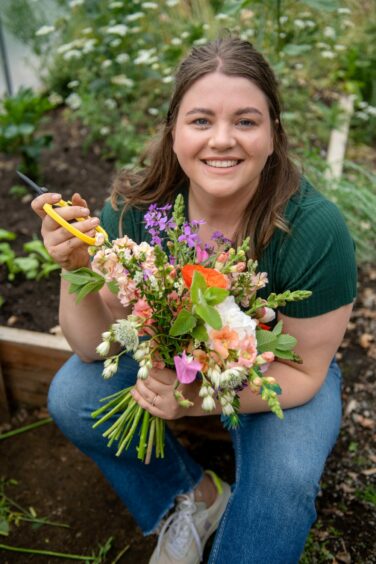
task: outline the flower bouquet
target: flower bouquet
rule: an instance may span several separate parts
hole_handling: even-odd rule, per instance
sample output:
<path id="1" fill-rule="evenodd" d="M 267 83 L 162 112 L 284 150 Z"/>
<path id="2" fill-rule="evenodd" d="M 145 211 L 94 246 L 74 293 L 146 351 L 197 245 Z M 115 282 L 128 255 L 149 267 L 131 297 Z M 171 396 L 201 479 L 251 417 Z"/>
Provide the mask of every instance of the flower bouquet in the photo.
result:
<path id="1" fill-rule="evenodd" d="M 202 245 L 198 235 L 200 220 L 189 223 L 185 220 L 183 196 L 178 195 L 174 204 L 161 207 L 152 204 L 144 218 L 152 242 L 137 244 L 127 236 L 108 242 L 97 234 L 97 245 L 89 248 L 92 258 L 92 269 L 83 268 L 63 276 L 71 282 L 70 291 L 77 293 L 78 301 L 91 292 L 97 291 L 106 283 L 130 313 L 117 321 L 102 335 L 103 339 L 96 351 L 105 357 L 103 375 L 107 379 L 116 373 L 120 356 L 128 351 L 139 364 L 138 378 L 146 379 L 151 368 L 172 368 L 176 371 L 175 398 L 180 405 L 187 408 L 192 405 L 179 388 L 181 384 L 189 384 L 199 378 L 202 408 L 209 413 L 219 404 L 229 426 L 235 428 L 239 421 L 239 392 L 247 386 L 266 401 L 271 411 L 282 419 L 283 415 L 278 399 L 281 389 L 274 378 L 266 374 L 267 368 L 277 358 L 301 362 L 293 350 L 296 344 L 296 338 L 283 333 L 281 320 L 271 329 L 265 324 L 274 319 L 274 309 L 288 302 L 307 298 L 311 293 L 307 291 L 287 291 L 282 294 L 271 294 L 266 300 L 257 296 L 257 291 L 267 284 L 267 274 L 257 272 L 257 261 L 246 259 L 249 242 L 248 237 L 236 250 L 220 232 L 214 232 L 211 245 Z M 105 404 L 92 414 L 97 419 L 94 428 L 117 415 L 116 420 L 104 433 L 110 444 L 117 442 L 117 456 L 128 448 L 136 432 L 139 430 L 138 459 L 149 463 L 154 448 L 156 457 L 163 457 L 165 421 L 152 415 L 137 404 L 132 395 L 132 386 L 104 399 Z M 121 351 L 108 357 L 112 343 L 118 343 Z"/>

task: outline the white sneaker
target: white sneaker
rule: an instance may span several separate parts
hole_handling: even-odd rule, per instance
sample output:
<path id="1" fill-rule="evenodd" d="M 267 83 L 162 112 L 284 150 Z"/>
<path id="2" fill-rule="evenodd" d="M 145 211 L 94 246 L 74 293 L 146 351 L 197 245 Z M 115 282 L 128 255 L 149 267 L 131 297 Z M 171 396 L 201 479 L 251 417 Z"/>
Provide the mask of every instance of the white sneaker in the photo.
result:
<path id="1" fill-rule="evenodd" d="M 205 503 L 194 501 L 194 492 L 178 496 L 175 510 L 166 520 L 162 526 L 159 535 L 158 543 L 148 564 L 198 564 L 202 560 L 205 543 L 213 532 L 217 529 L 228 502 L 231 492 L 230 486 L 221 480 L 211 471 L 206 471 L 213 479 L 218 491 L 217 499 L 208 509 Z"/>

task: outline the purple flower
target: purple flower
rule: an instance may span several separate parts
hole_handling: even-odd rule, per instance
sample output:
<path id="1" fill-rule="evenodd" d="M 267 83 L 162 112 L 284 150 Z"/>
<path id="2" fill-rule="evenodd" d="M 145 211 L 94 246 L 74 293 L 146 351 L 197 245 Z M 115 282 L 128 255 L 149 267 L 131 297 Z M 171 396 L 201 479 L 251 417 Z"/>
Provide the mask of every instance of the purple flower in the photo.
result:
<path id="1" fill-rule="evenodd" d="M 183 226 L 183 234 L 178 237 L 178 241 L 180 242 L 184 242 L 191 248 L 195 247 L 200 241 L 200 239 L 197 233 L 196 232 L 192 230 L 191 224 L 187 223 L 186 222 Z"/>
<path id="2" fill-rule="evenodd" d="M 184 384 L 188 384 L 192 383 L 195 379 L 198 371 L 202 370 L 202 366 L 200 362 L 196 360 L 191 356 L 186 355 L 185 351 L 183 351 L 182 356 L 174 356 L 174 362 L 177 374 L 177 378 L 180 382 Z"/>
<path id="3" fill-rule="evenodd" d="M 152 237 L 150 242 L 155 245 L 161 245 L 162 241 L 160 236 L 162 231 L 166 231 L 175 227 L 175 223 L 173 219 L 168 217 L 167 212 L 171 211 L 172 205 L 168 204 L 162 207 L 158 208 L 156 204 L 149 205 L 148 212 L 144 216 L 144 220 L 145 224 L 149 231 Z"/>

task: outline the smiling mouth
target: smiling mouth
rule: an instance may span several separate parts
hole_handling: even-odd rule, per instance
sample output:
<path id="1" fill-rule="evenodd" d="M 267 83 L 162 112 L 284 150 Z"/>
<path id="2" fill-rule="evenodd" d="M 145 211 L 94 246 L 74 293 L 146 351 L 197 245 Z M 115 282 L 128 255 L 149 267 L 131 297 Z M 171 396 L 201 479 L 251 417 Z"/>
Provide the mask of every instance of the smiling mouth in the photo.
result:
<path id="1" fill-rule="evenodd" d="M 239 160 L 216 160 L 212 159 L 214 160 L 203 160 L 202 162 L 207 165 L 213 168 L 230 168 L 234 167 L 243 161 Z"/>

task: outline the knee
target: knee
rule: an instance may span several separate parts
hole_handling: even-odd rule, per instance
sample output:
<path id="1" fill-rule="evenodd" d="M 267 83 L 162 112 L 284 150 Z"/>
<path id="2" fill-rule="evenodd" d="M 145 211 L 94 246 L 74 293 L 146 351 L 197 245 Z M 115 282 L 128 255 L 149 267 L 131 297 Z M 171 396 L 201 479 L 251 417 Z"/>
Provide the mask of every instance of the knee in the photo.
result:
<path id="1" fill-rule="evenodd" d="M 62 431 L 70 437 L 80 430 L 86 422 L 92 424 L 90 413 L 91 413 L 90 399 L 95 385 L 93 372 L 101 374 L 102 367 L 102 363 L 94 363 L 88 364 L 81 361 L 78 357 L 74 355 L 62 367 L 55 376 L 50 386 L 48 396 L 48 409 L 51 416 Z"/>

